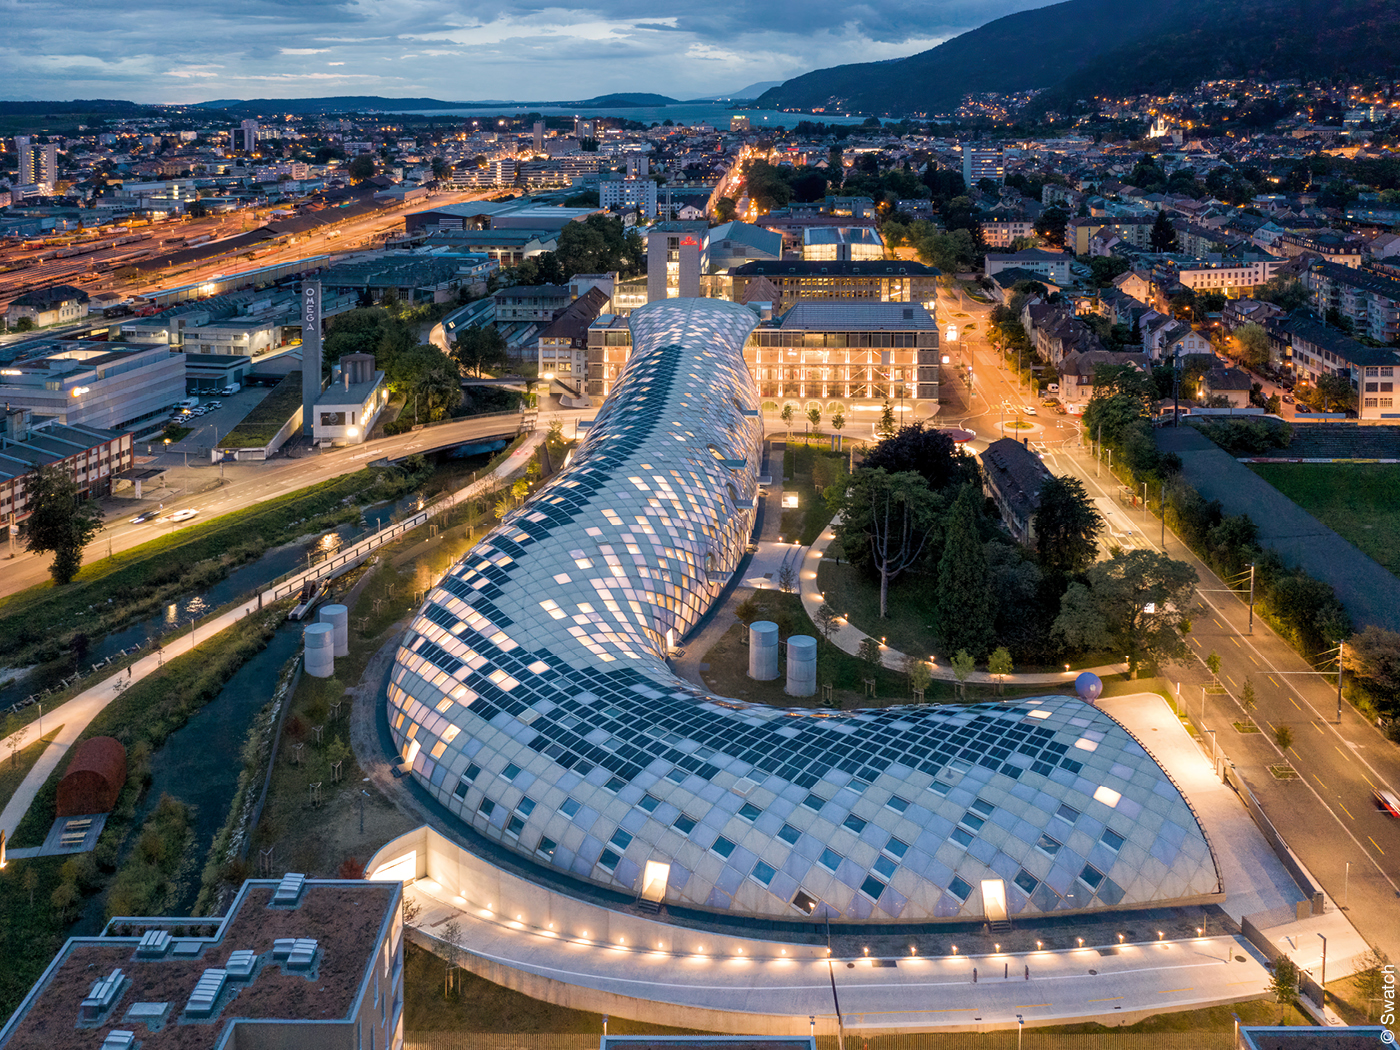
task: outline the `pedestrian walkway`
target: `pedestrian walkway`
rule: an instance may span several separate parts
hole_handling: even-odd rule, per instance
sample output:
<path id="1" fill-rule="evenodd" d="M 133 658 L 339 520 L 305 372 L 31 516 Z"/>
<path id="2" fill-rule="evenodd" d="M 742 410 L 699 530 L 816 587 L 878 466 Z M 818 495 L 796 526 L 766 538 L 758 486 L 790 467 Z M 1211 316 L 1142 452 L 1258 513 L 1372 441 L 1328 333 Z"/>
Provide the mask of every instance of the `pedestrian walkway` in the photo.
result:
<path id="1" fill-rule="evenodd" d="M 0 814 L 0 830 L 9 840 L 37 794 L 94 718 L 123 691 L 159 669 L 165 661 L 192 651 L 204 642 L 283 595 L 298 589 L 303 581 L 327 571 L 320 565 L 290 578 L 208 622 L 197 625 L 192 631 L 147 654 L 116 674 L 100 681 L 44 715 L 56 723 L 63 723 L 60 730 L 21 783 Z M 434 514 L 445 512 L 472 495 L 524 468 L 535 448 L 545 439 L 544 433 L 536 431 L 489 475 L 467 486 L 430 507 Z M 397 538 L 400 530 L 392 528 L 381 531 L 389 539 Z M 16 732 L 27 736 L 30 726 Z M 372 546 L 358 553 L 367 554 Z M 357 552 L 366 542 L 356 545 Z M 8 747 L 9 738 L 2 742 Z"/>
<path id="2" fill-rule="evenodd" d="M 794 545 L 774 544 L 787 551 L 799 552 L 799 572 L 800 594 L 804 609 L 815 624 L 817 612 L 825 600 L 818 583 L 818 568 L 826 550 L 835 538 L 834 527 L 840 519 L 838 514 L 817 540 L 804 550 Z M 1068 671 L 1043 673 L 1017 673 L 995 676 L 987 672 L 975 671 L 967 676 L 966 681 L 975 684 L 1041 685 L 1068 686 L 1086 670 L 1102 678 L 1126 673 L 1128 669 L 1126 662 Z M 858 655 L 861 642 L 871 637 L 841 618 L 831 636 L 830 641 L 848 654 Z M 882 666 L 903 673 L 906 667 L 907 655 L 881 643 Z M 929 661 L 932 679 L 944 681 L 958 681 L 950 665 Z M 764 556 L 764 544 L 760 544 L 759 557 L 754 558 L 756 563 L 763 557 L 763 564 L 782 561 L 777 550 Z"/>

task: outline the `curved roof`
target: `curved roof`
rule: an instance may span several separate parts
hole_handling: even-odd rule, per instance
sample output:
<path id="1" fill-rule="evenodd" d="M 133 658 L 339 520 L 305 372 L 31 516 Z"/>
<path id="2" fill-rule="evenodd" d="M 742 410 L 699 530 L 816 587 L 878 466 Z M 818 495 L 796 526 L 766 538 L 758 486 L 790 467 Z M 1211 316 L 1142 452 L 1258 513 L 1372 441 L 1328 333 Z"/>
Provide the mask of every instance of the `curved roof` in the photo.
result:
<path id="1" fill-rule="evenodd" d="M 417 780 L 454 814 L 497 842 L 535 861 L 615 889 L 637 893 L 648 861 L 668 865 L 665 897 L 669 902 L 753 916 L 910 920 L 982 916 L 981 881 L 1002 879 L 1010 914 L 1156 904 L 1214 893 L 1220 887 L 1212 855 L 1190 808 L 1161 769 L 1117 723 L 1091 706 L 1064 696 L 997 703 L 895 707 L 855 712 L 776 708 L 716 697 L 675 676 L 665 664 L 666 644 L 696 625 L 741 559 L 751 529 L 761 443 L 756 392 L 740 353 L 756 317 L 736 303 L 691 299 L 652 304 L 632 313 L 633 356 L 570 465 L 463 557 L 431 591 L 398 650 L 388 696 L 390 729 Z"/>

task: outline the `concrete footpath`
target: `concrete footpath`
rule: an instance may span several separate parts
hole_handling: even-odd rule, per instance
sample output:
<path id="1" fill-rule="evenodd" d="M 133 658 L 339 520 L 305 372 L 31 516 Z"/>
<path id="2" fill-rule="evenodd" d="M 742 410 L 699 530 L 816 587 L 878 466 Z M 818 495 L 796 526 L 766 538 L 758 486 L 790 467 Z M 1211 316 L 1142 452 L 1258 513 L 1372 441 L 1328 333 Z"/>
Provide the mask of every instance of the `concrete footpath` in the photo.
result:
<path id="1" fill-rule="evenodd" d="M 204 642 L 246 617 L 258 613 L 268 591 L 170 641 L 163 649 L 152 651 L 118 673 L 95 684 L 44 715 L 45 721 L 62 727 L 0 813 L 0 832 L 10 839 L 36 795 L 95 717 L 123 691 L 159 669 L 165 661 L 192 651 Z M 544 440 L 546 434 L 537 430 L 491 474 L 465 487 L 433 507 L 440 514 L 494 481 L 502 479 L 523 468 L 536 447 Z M 16 734 L 27 740 L 36 727 L 32 723 L 1 742 L 6 748 Z M 301 581 L 295 577 L 279 585 L 280 591 Z M 19 859 L 26 855 L 26 851 L 11 849 L 8 856 Z M 302 576 L 315 574 L 315 568 Z"/>

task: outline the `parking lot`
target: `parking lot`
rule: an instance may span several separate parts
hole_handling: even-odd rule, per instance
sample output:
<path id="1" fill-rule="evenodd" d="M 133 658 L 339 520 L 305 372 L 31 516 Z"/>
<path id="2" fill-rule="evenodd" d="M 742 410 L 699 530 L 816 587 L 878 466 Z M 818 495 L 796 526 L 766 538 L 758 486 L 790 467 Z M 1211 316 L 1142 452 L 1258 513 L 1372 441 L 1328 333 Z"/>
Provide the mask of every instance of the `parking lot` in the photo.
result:
<path id="1" fill-rule="evenodd" d="M 205 408 L 212 402 L 221 402 L 221 406 L 203 414 L 179 421 L 179 425 L 191 428 L 192 433 L 179 442 L 172 442 L 168 448 L 174 452 L 207 454 L 208 450 L 216 444 L 217 440 L 228 433 L 258 404 L 270 393 L 272 388 L 261 386 L 245 387 L 238 393 L 230 396 L 210 395 L 200 395 L 200 408 Z M 152 451 L 160 451 L 155 441 L 152 445 Z"/>

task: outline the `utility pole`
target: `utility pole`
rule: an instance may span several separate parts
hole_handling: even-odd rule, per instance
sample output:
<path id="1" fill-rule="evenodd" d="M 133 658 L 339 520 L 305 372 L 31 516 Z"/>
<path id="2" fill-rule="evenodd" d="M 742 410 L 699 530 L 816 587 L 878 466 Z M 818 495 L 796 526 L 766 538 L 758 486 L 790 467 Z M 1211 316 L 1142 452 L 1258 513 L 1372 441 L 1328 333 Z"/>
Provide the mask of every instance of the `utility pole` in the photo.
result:
<path id="1" fill-rule="evenodd" d="M 1340 727 L 1342 720 L 1343 682 L 1343 660 L 1345 641 L 1339 642 L 1337 657 L 1337 723 Z"/>
<path id="2" fill-rule="evenodd" d="M 1250 569 L 1249 617 L 1248 624 L 1248 633 L 1252 634 L 1253 623 L 1254 619 L 1255 585 L 1255 564 L 1251 562 Z"/>

